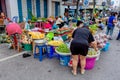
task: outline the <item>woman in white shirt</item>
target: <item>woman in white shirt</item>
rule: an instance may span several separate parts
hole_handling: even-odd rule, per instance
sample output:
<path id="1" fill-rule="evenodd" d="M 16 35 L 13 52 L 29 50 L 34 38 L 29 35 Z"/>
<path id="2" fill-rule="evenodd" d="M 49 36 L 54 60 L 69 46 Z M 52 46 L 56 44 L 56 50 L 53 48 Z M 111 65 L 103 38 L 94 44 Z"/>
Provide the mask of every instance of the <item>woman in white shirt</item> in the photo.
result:
<path id="1" fill-rule="evenodd" d="M 58 27 L 60 28 L 64 26 L 64 21 L 63 21 L 61 16 L 59 16 L 59 17 L 56 21 L 56 25 L 60 26 Z"/>

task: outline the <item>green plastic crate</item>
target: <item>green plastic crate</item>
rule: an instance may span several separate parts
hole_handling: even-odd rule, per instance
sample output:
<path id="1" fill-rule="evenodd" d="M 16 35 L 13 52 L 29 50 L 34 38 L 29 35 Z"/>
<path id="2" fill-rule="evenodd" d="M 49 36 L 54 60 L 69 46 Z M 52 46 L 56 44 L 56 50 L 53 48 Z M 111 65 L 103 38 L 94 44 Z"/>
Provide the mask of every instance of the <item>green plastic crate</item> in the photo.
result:
<path id="1" fill-rule="evenodd" d="M 32 44 L 23 44 L 24 50 L 27 51 L 32 51 Z"/>
<path id="2" fill-rule="evenodd" d="M 64 41 L 65 41 L 69 38 L 68 37 L 67 35 L 62 35 L 64 36 L 61 36 L 63 40 Z"/>

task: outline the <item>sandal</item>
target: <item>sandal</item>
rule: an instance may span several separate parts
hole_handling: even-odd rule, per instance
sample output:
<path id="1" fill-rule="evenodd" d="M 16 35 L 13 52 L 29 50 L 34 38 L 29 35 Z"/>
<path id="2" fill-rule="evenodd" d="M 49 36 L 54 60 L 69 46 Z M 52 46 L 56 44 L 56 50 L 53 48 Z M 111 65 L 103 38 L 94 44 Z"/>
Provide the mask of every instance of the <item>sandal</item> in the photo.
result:
<path id="1" fill-rule="evenodd" d="M 77 74 L 78 73 L 74 73 L 72 69 L 72 73 L 75 77 Z"/>
<path id="2" fill-rule="evenodd" d="M 85 70 L 81 70 L 81 73 L 82 75 L 85 74 Z"/>

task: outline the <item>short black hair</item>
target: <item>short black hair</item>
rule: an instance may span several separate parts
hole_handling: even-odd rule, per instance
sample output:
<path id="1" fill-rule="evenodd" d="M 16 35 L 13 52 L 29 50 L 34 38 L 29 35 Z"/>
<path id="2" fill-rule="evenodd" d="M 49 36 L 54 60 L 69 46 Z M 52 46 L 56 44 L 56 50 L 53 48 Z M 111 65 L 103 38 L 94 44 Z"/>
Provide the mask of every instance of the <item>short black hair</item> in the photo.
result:
<path id="1" fill-rule="evenodd" d="M 77 21 L 77 26 L 78 26 L 84 22 L 81 21 Z"/>
<path id="2" fill-rule="evenodd" d="M 98 22 L 101 23 L 101 21 Z"/>
<path id="3" fill-rule="evenodd" d="M 111 16 L 115 16 L 115 12 L 111 12 Z"/>

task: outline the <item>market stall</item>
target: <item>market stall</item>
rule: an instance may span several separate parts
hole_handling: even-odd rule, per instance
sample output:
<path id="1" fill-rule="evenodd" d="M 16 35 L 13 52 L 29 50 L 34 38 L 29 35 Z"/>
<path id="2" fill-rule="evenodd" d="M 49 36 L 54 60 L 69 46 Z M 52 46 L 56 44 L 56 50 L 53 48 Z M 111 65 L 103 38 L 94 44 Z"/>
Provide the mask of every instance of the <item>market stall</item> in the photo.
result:
<path id="1" fill-rule="evenodd" d="M 22 50 L 28 51 L 32 51 L 34 58 L 40 59 L 38 60 L 41 61 L 45 58 L 43 57 L 50 58 L 50 59 L 55 57 L 59 60 L 61 65 L 68 66 L 72 66 L 72 62 L 71 53 L 69 47 L 70 49 L 70 42 L 72 37 L 72 33 L 76 28 L 76 22 L 70 23 L 70 25 L 66 25 L 60 28 L 52 28 L 53 24 L 55 24 L 55 23 L 51 21 L 55 21 L 51 18 L 49 18 L 47 19 L 43 18 L 43 19 L 36 21 L 34 21 L 24 22 L 24 25 L 22 25 L 22 28 L 16 23 L 9 24 L 9 25 L 6 30 L 7 31 L 9 36 L 17 33 L 18 34 L 20 34 L 19 40 L 16 39 L 18 39 L 17 35 L 14 36 L 12 40 L 13 43 L 14 41 L 14 45 L 15 47 L 18 43 L 23 46 L 18 46 L 22 48 Z M 90 46 L 88 54 L 86 60 L 87 64 L 85 69 L 89 70 L 94 68 L 95 64 L 96 61 L 99 60 L 101 52 L 102 51 L 107 51 L 109 49 L 110 43 L 108 41 L 108 36 L 105 34 L 98 32 L 99 28 L 97 24 L 91 24 L 93 23 L 87 25 L 89 26 L 87 27 L 94 36 L 94 38 L 96 42 L 97 47 L 99 48 L 98 52 L 97 52 Z M 13 25 L 15 26 L 10 26 Z M 13 27 L 16 26 L 15 28 Z"/>

